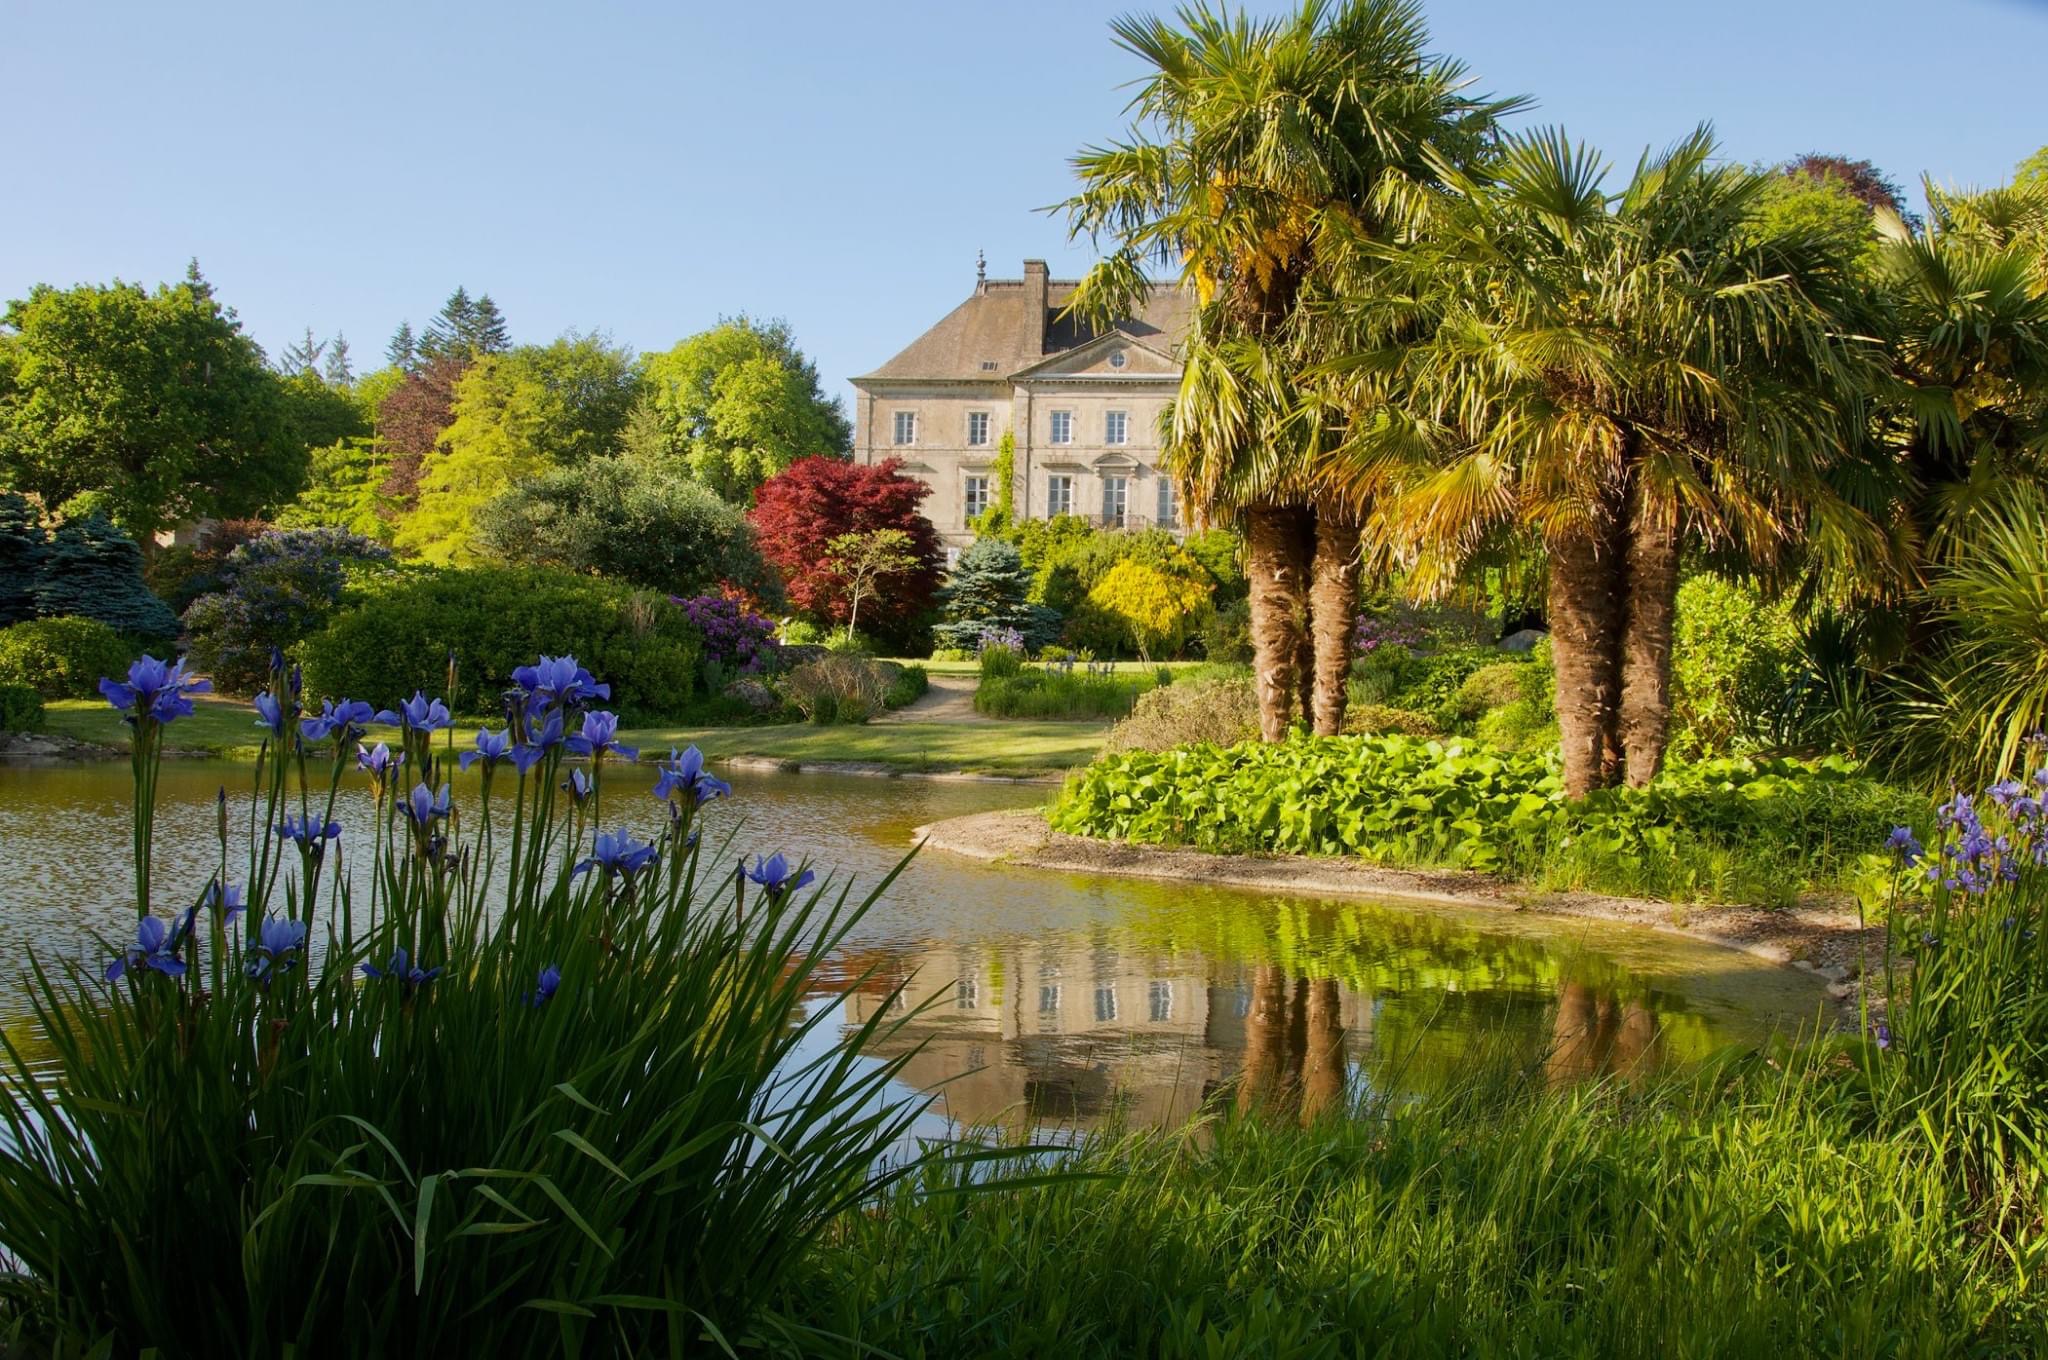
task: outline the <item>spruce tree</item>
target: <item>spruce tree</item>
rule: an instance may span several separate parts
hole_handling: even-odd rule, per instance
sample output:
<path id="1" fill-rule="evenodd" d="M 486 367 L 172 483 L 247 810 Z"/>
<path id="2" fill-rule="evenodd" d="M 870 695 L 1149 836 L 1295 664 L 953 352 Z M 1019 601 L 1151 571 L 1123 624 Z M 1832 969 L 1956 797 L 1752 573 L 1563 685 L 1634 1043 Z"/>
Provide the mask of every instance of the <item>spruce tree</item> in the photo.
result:
<path id="1" fill-rule="evenodd" d="M 0 627 L 36 617 L 35 590 L 47 552 L 47 537 L 30 501 L 16 493 L 0 492 Z"/>
<path id="2" fill-rule="evenodd" d="M 472 356 L 507 352 L 511 345 L 507 323 L 493 299 L 486 292 L 477 299 L 471 319 L 470 330 L 467 338 Z"/>
<path id="3" fill-rule="evenodd" d="M 36 613 L 41 617 L 74 616 L 96 619 L 130 636 L 169 640 L 179 633 L 178 618 L 164 602 L 149 591 L 142 577 L 142 556 L 136 543 L 99 515 L 68 521 L 53 534 L 35 590 Z"/>
<path id="4" fill-rule="evenodd" d="M 418 360 L 417 346 L 409 320 L 400 324 L 387 346 L 386 357 L 389 364 L 405 372 L 410 372 Z"/>
<path id="5" fill-rule="evenodd" d="M 344 335 L 337 333 L 330 345 L 324 369 L 325 380 L 331 386 L 345 388 L 353 386 L 354 376 L 349 356 L 349 348 Z"/>
<path id="6" fill-rule="evenodd" d="M 302 342 L 287 346 L 281 357 L 279 365 L 282 372 L 289 376 L 305 372 L 317 372 L 316 366 L 327 347 L 325 343 L 316 341 L 311 328 L 306 327 Z"/>
<path id="7" fill-rule="evenodd" d="M 1022 635 L 1027 650 L 1035 650 L 1057 639 L 1061 619 L 1056 610 L 1028 601 L 1033 576 L 1024 566 L 1017 548 L 1000 538 L 981 537 L 962 554 L 941 594 L 944 621 L 933 629 L 934 639 L 942 647 L 973 649 L 983 631 L 1013 629 Z"/>
<path id="8" fill-rule="evenodd" d="M 429 322 L 417 346 L 419 357 L 429 360 L 446 356 L 466 360 L 475 356 L 474 341 L 477 328 L 477 305 L 468 295 L 465 287 L 458 286 L 450 296 L 439 313 Z"/>

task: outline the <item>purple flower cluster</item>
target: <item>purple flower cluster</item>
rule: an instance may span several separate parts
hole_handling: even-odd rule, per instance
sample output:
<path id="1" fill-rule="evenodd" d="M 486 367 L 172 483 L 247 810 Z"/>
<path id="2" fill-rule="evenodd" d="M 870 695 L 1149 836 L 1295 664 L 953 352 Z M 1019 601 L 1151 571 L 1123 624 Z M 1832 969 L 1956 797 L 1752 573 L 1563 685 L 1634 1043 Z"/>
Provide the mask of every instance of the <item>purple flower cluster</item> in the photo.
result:
<path id="1" fill-rule="evenodd" d="M 751 675 L 777 669 L 780 652 L 773 622 L 732 599 L 715 594 L 690 597 L 670 596 L 671 602 L 682 608 L 704 639 L 704 661 L 732 673 Z"/>
<path id="2" fill-rule="evenodd" d="M 1421 631 L 1413 622 L 1401 619 L 1380 619 L 1368 614 L 1361 614 L 1356 617 L 1353 632 L 1353 650 L 1360 655 L 1368 655 L 1384 646 L 1416 647 L 1424 640 Z"/>
<path id="3" fill-rule="evenodd" d="M 2024 867 L 2048 868 L 2048 767 L 2034 773 L 2030 784 L 2008 779 L 1992 786 L 1981 795 L 1992 807 L 1989 826 L 1975 797 L 1958 793 L 1936 811 L 1940 841 L 1937 855 L 1927 859 L 1922 874 L 1927 883 L 1972 896 L 1982 896 L 1995 885 L 2017 883 Z M 1921 848 L 1908 834 L 1903 845 L 1896 829 L 1889 843 L 1910 865 L 1922 860 Z"/>
<path id="4" fill-rule="evenodd" d="M 976 647 L 977 654 L 996 648 L 1006 649 L 1022 656 L 1026 651 L 1024 635 L 1016 628 L 987 628 L 978 635 Z"/>

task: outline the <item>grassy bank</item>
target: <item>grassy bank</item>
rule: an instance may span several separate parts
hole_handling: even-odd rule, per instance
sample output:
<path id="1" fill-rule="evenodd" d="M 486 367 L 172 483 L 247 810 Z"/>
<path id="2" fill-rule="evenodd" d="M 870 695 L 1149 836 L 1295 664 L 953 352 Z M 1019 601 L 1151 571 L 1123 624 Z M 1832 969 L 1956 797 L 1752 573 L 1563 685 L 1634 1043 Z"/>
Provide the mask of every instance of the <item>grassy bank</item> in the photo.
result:
<path id="1" fill-rule="evenodd" d="M 696 744 L 709 758 L 756 757 L 805 762 L 870 762 L 910 771 L 961 771 L 1019 775 L 1050 774 L 1085 764 L 1099 751 L 1106 728 L 1096 724 L 1050 721 L 946 722 L 820 726 L 793 723 L 742 727 L 640 727 L 620 732 L 621 741 L 652 751 Z M 176 749 L 232 758 L 254 758 L 258 728 L 246 701 L 198 696 L 193 714 L 179 723 L 171 735 Z M 124 748 L 128 737 L 119 715 L 98 699 L 53 702 L 46 711 L 49 733 Z M 456 728 L 456 748 L 467 750 L 474 730 L 473 720 Z M 369 740 L 398 741 L 397 729 L 373 729 Z"/>
<path id="2" fill-rule="evenodd" d="M 1224 1117 L 1187 1130 L 1104 1139 L 1077 1160 L 1093 1178 L 959 1196 L 957 1178 L 939 1173 L 876 1213 L 845 1216 L 813 1258 L 790 1306 L 820 1326 L 895 1356 L 1073 1356 L 2032 1355 L 2046 1345 L 2037 1200 L 2015 1202 L 2017 1228 L 1995 1232 L 1965 1177 L 1943 1167 L 1917 1132 L 1878 1132 L 1847 1064 L 1784 1076 L 1755 1058 L 1681 1085 L 1532 1094 L 1517 1080 L 1481 1082 L 1400 1110 L 1367 1109 L 1358 1120 Z"/>

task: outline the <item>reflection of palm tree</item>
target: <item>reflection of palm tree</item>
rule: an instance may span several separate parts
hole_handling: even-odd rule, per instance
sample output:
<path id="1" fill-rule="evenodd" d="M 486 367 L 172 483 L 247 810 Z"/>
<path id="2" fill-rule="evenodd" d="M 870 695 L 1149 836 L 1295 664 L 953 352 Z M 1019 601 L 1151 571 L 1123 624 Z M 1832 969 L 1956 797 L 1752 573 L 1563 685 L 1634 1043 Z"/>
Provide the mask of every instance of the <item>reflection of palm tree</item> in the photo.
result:
<path id="1" fill-rule="evenodd" d="M 1344 1034 L 1339 986 L 1334 979 L 1304 980 L 1301 988 L 1307 993 L 1305 1023 L 1306 1037 L 1302 1080 L 1304 1121 L 1312 1120 L 1339 1102 L 1345 1090 Z"/>
<path id="2" fill-rule="evenodd" d="M 1292 1009 L 1288 1003 L 1287 974 L 1282 965 L 1263 963 L 1255 966 L 1250 1009 L 1247 1014 L 1244 1066 L 1238 1094 L 1238 1106 L 1241 1111 L 1276 1107 L 1282 1100 L 1286 1089 L 1292 1085 L 1289 1058 Z"/>
<path id="3" fill-rule="evenodd" d="M 1552 1083 L 1561 1083 L 1599 1074 L 1628 1075 L 1654 1064 L 1659 1027 L 1655 1013 L 1639 1001 L 1623 1001 L 1613 993 L 1597 993 L 1584 982 L 1567 981 L 1562 985 L 1554 1019 L 1551 1045 L 1543 1067 Z"/>

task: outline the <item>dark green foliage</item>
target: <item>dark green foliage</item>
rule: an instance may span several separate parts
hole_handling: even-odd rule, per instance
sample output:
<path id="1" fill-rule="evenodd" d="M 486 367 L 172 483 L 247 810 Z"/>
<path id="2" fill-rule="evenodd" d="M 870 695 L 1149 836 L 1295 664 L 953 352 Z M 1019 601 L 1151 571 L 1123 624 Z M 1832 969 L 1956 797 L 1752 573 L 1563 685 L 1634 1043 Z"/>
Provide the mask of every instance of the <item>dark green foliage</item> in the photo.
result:
<path id="1" fill-rule="evenodd" d="M 0 628 L 36 616 L 34 589 L 40 576 L 47 549 L 48 538 L 31 503 L 24 497 L 12 492 L 0 492 Z"/>
<path id="2" fill-rule="evenodd" d="M 1401 646 L 1390 645 L 1377 647 L 1354 664 L 1354 678 L 1359 696 L 1368 702 L 1429 715 L 1444 730 L 1454 730 L 1485 711 L 1484 705 L 1476 709 L 1460 694 L 1469 678 L 1481 671 L 1501 664 L 1528 665 L 1527 657 L 1519 659 L 1493 648 L 1474 645 L 1447 646 L 1428 653 L 1418 653 Z"/>
<path id="3" fill-rule="evenodd" d="M 96 697 L 98 680 L 104 676 L 120 676 L 141 650 L 101 621 L 75 617 L 56 617 L 19 623 L 0 630 L 0 683 L 27 685 L 47 699 Z"/>
<path id="4" fill-rule="evenodd" d="M 884 696 L 884 706 L 889 709 L 901 708 L 923 696 L 929 690 L 929 675 L 924 665 L 912 664 L 897 668 L 887 687 Z"/>
<path id="5" fill-rule="evenodd" d="M 448 357 L 468 362 L 489 354 L 501 353 L 510 348 L 509 332 L 501 312 L 487 293 L 472 300 L 465 287 L 458 286 L 446 301 L 441 311 L 429 322 L 411 352 L 418 362 Z M 401 340 L 410 341 L 411 333 L 408 325 L 399 337 L 395 335 L 390 348 L 394 364 L 408 366 L 399 356 Z"/>
<path id="6" fill-rule="evenodd" d="M 780 582 L 756 550 L 753 532 L 743 513 L 679 470 L 615 457 L 594 459 L 578 467 L 553 470 L 521 483 L 483 508 L 475 524 L 475 545 L 487 556 L 506 563 L 557 567 L 601 576 L 679 596 L 713 593 L 727 583 L 774 606 L 781 603 Z"/>
<path id="7" fill-rule="evenodd" d="M 36 590 L 36 612 L 43 617 L 72 616 L 96 619 L 123 633 L 149 639 L 169 639 L 179 634 L 178 617 L 144 585 L 141 553 L 135 542 L 97 515 L 67 522 L 54 532 Z"/>
<path id="8" fill-rule="evenodd" d="M 1390 865 L 1475 868 L 1575 887 L 1679 899 L 1785 902 L 1806 888 L 1863 886 L 1873 853 L 1893 825 L 1927 823 L 1927 802 L 1859 775 L 1846 762 L 1720 760 L 1670 767 L 1646 788 L 1603 790 L 1575 804 L 1565 800 L 1554 754 L 1515 755 L 1465 744 L 1380 735 L 1126 752 L 1100 759 L 1070 783 L 1051 820 L 1062 831 L 1232 853 L 1275 852 L 1355 856 Z"/>
<path id="9" fill-rule="evenodd" d="M 1154 675 L 1123 675 L 1047 667 L 1025 667 L 1009 677 L 984 675 L 975 693 L 975 711 L 991 717 L 1026 719 L 1084 720 L 1119 719 L 1129 716 L 1138 697 L 1157 684 Z"/>
<path id="10" fill-rule="evenodd" d="M 145 564 L 144 579 L 150 590 L 180 614 L 199 596 L 222 589 L 221 572 L 236 549 L 268 532 L 271 526 L 260 519 L 223 520 L 208 527 L 192 545 L 163 547 Z"/>
<path id="11" fill-rule="evenodd" d="M 322 626 L 340 604 L 350 568 L 390 562 L 389 550 L 370 540 L 337 528 L 282 530 L 266 534 L 232 551 L 217 572 L 218 591 L 198 598 L 184 614 L 193 665 L 209 674 L 220 691 L 248 694 L 262 687 L 271 673 L 271 650 L 286 651 Z"/>
<path id="12" fill-rule="evenodd" d="M 940 596 L 944 621 L 932 629 L 936 645 L 973 649 L 984 631 L 1014 630 L 1022 635 L 1027 651 L 1035 651 L 1058 638 L 1061 617 L 1054 609 L 1031 603 L 1029 597 L 1033 582 L 1015 546 L 995 537 L 982 537 L 961 554 Z"/>
<path id="13" fill-rule="evenodd" d="M 700 666 L 701 640 L 682 610 L 660 595 L 559 571 L 536 568 L 472 568 L 408 576 L 372 588 L 361 602 L 343 611 L 301 645 L 308 696 L 408 696 L 418 689 L 438 696 L 445 690 L 450 648 L 458 654 L 457 712 L 495 714 L 513 669 L 540 655 L 574 654 L 589 670 L 610 680 L 613 708 L 635 719 L 664 718 L 687 710 Z"/>
<path id="14" fill-rule="evenodd" d="M 43 697 L 32 686 L 0 680 L 0 732 L 29 733 L 42 731 L 45 720 Z"/>

